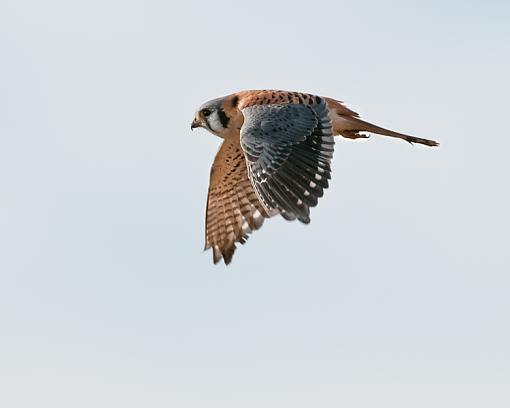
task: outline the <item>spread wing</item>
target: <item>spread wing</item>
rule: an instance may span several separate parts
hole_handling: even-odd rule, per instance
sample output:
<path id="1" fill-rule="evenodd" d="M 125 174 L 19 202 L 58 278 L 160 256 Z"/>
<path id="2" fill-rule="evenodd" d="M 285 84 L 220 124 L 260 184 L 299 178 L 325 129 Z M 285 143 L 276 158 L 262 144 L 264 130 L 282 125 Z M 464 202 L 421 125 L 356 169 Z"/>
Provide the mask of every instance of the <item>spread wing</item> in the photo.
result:
<path id="1" fill-rule="evenodd" d="M 268 215 L 256 196 L 248 176 L 245 158 L 243 153 L 238 140 L 224 140 L 215 158 L 211 170 L 206 213 L 206 226 L 205 249 L 212 248 L 214 264 L 218 262 L 223 258 L 226 264 L 229 264 L 235 251 L 237 242 L 244 244 L 251 232 L 261 227 L 264 220 Z"/>
<path id="2" fill-rule="evenodd" d="M 317 102 L 305 104 L 277 104 L 253 105 L 243 109 L 244 123 L 241 129 L 241 145 L 245 153 L 248 166 L 248 173 L 259 198 L 268 212 L 278 212 L 285 218 L 289 220 L 297 219 L 304 223 L 310 222 L 310 207 L 317 205 L 318 198 L 323 195 L 323 190 L 328 187 L 328 181 L 331 177 L 330 163 L 333 155 L 334 145 L 330 120 L 325 99 L 319 98 Z"/>

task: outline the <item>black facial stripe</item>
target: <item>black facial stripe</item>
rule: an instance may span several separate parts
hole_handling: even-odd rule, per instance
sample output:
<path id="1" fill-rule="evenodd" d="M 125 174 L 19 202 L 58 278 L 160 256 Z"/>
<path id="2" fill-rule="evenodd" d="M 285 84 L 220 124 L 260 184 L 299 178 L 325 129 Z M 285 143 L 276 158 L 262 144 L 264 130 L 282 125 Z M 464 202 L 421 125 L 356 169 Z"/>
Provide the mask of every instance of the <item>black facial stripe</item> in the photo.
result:
<path id="1" fill-rule="evenodd" d="M 218 116 L 223 127 L 223 128 L 227 128 L 229 123 L 230 119 L 221 108 L 218 111 Z"/>
<path id="2" fill-rule="evenodd" d="M 239 101 L 239 97 L 238 96 L 234 96 L 232 99 L 232 106 L 233 108 L 237 107 L 238 101 Z"/>

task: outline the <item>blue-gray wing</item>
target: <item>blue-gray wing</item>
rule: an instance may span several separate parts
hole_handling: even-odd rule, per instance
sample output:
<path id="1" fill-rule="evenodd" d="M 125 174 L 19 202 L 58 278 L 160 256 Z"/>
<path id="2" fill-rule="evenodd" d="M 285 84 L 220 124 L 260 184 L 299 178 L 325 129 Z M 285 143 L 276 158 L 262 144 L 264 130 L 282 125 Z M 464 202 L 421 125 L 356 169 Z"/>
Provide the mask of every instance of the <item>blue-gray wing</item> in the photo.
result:
<path id="1" fill-rule="evenodd" d="M 334 147 L 331 124 L 326 104 L 323 98 L 320 103 L 304 104 L 255 105 L 243 109 L 244 123 L 241 129 L 241 146 L 245 154 L 248 167 L 248 174 L 259 199 L 269 214 L 279 212 L 283 217 L 289 220 L 297 219 L 307 224 L 310 220 L 310 208 L 316 205 L 331 177 L 330 163 L 332 158 Z"/>

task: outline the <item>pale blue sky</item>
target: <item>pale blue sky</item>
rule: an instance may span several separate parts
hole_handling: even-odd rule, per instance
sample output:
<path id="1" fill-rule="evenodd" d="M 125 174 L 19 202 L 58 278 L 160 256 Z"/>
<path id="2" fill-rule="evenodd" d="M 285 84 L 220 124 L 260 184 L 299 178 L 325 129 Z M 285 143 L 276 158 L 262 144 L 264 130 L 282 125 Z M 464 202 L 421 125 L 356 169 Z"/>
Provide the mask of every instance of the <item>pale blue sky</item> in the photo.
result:
<path id="1" fill-rule="evenodd" d="M 0 5 L 0 399 L 1 407 L 126 407 L 352 407 L 510 407 L 510 364 L 509 137 L 507 129 L 510 61 L 510 6 L 505 1 L 399 2 L 267 2 L 43 1 L 3 0 Z M 204 214 L 209 169 L 220 140 L 204 131 L 189 132 L 194 110 L 204 101 L 245 88 L 277 88 L 305 91 L 342 99 L 366 119 L 390 128 L 441 141 L 437 150 L 384 138 L 357 141 L 337 140 L 331 185 L 308 226 L 272 219 L 238 251 L 230 268 L 212 265 L 210 252 L 202 253 Z"/>

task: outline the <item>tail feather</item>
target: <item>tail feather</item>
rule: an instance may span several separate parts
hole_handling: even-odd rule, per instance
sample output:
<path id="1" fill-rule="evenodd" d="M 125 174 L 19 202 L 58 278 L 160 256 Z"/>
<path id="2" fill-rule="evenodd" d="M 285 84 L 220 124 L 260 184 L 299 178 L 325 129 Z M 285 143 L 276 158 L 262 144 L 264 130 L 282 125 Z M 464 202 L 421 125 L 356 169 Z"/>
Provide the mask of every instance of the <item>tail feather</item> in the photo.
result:
<path id="1" fill-rule="evenodd" d="M 359 132 L 369 132 L 391 137 L 400 138 L 412 144 L 417 143 L 433 147 L 439 145 L 439 143 L 433 140 L 422 138 L 420 138 L 404 134 L 387 129 L 381 127 L 373 124 L 354 117 L 342 117 L 344 123 L 351 125 L 344 129 L 340 129 L 339 133 L 343 135 L 344 131 L 346 133 L 346 137 L 352 138 L 354 132 L 355 136 Z M 361 134 L 359 137 L 363 137 Z"/>
<path id="2" fill-rule="evenodd" d="M 334 134 L 353 139 L 360 138 L 365 138 L 369 137 L 359 132 L 368 132 L 391 137 L 402 139 L 410 143 L 417 143 L 429 146 L 437 146 L 440 144 L 436 141 L 412 136 L 396 132 L 373 124 L 360 119 L 357 113 L 349 109 L 341 102 L 330 98 L 326 98 L 330 109 L 330 116 L 332 120 Z"/>

